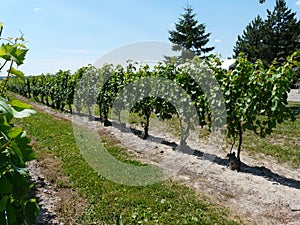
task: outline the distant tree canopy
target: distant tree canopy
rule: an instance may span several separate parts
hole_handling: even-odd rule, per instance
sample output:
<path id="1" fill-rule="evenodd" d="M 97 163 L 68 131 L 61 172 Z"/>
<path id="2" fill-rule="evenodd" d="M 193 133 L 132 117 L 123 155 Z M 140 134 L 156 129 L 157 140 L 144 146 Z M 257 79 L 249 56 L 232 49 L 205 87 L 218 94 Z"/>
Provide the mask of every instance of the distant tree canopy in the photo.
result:
<path id="1" fill-rule="evenodd" d="M 178 23 L 175 23 L 175 30 L 169 31 L 170 36 L 169 39 L 173 44 L 173 50 L 182 52 L 181 58 L 185 59 L 190 58 L 194 55 L 201 56 L 213 50 L 215 47 L 205 47 L 209 41 L 210 33 L 206 33 L 205 28 L 206 28 L 204 24 L 200 23 L 195 19 L 195 15 L 191 6 L 185 6 L 185 12 L 179 19 Z"/>
<path id="2" fill-rule="evenodd" d="M 234 58 L 236 58 L 241 52 L 248 56 L 249 60 L 253 62 L 260 58 L 265 65 L 270 65 L 275 58 L 278 62 L 282 62 L 286 60 L 286 57 L 290 55 L 295 51 L 300 49 L 300 23 L 296 17 L 296 13 L 291 11 L 286 5 L 285 0 L 276 0 L 276 4 L 272 12 L 267 9 L 267 17 L 264 21 L 259 15 L 249 24 L 248 24 L 243 32 L 242 36 L 238 36 L 238 39 L 234 48 Z"/>

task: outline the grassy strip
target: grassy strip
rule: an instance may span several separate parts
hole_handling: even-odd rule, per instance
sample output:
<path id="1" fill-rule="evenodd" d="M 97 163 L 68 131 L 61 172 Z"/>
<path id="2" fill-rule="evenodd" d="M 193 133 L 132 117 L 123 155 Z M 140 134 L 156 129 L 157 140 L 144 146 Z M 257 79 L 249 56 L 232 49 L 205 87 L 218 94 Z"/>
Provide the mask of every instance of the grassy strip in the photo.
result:
<path id="1" fill-rule="evenodd" d="M 300 168 L 300 107 L 300 103 L 292 102 L 291 101 L 290 106 L 294 110 L 296 117 L 296 121 L 293 122 L 289 121 L 277 125 L 277 126 L 273 133 L 265 138 L 261 138 L 249 132 L 245 133 L 244 144 L 243 146 L 245 150 L 255 155 L 262 154 L 270 156 L 277 160 L 280 163 L 287 163 L 291 166 L 295 168 Z"/>
<path id="2" fill-rule="evenodd" d="M 28 118 L 16 121 L 16 123 L 28 131 L 29 135 L 36 140 L 34 146 L 37 150 L 38 159 L 50 154 L 54 157 L 59 159 L 64 173 L 69 176 L 72 188 L 78 190 L 81 195 L 88 201 L 88 205 L 76 221 L 77 224 L 116 224 L 121 216 L 124 224 L 239 224 L 232 220 L 228 210 L 211 204 L 203 197 L 197 196 L 193 191 L 186 187 L 170 181 L 167 181 L 144 187 L 133 187 L 116 184 L 95 173 L 81 156 L 75 141 L 73 134 L 72 126 L 70 122 L 54 118 L 46 114 L 38 112 L 38 113 Z M 125 150 L 115 145 L 108 139 L 106 139 L 107 147 L 110 153 L 122 160 L 134 164 L 138 164 L 130 159 Z"/>

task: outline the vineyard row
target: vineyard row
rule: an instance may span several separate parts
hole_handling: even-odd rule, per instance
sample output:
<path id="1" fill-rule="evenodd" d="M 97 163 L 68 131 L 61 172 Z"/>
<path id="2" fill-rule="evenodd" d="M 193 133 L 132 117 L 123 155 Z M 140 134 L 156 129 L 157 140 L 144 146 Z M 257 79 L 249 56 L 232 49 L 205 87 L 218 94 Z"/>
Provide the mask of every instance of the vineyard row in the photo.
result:
<path id="1" fill-rule="evenodd" d="M 208 125 L 211 129 L 226 128 L 228 136 L 238 140 L 238 159 L 241 148 L 243 131 L 250 130 L 263 137 L 271 133 L 276 124 L 288 119 L 294 119 L 293 113 L 288 106 L 287 94 L 290 89 L 291 83 L 295 76 L 295 67 L 299 67 L 299 62 L 295 60 L 298 56 L 297 51 L 283 63 L 279 65 L 275 63 L 266 68 L 260 61 L 252 63 L 243 56 L 237 58 L 234 68 L 228 71 L 221 68 L 221 61 L 215 56 L 202 60 L 196 58 L 189 62 L 179 66 L 169 63 L 159 63 L 152 69 L 147 65 L 139 65 L 135 63 L 128 63 L 127 67 L 108 65 L 98 68 L 91 65 L 81 68 L 73 74 L 68 71 L 59 71 L 55 75 L 45 74 L 23 78 L 15 78 L 10 81 L 8 88 L 12 91 L 57 109 L 64 110 L 67 105 L 71 113 L 73 104 L 78 114 L 84 108 L 88 109 L 90 116 L 92 106 L 96 104 L 99 109 L 100 118 L 104 125 L 109 125 L 108 117 L 110 111 L 114 111 L 118 116 L 123 109 L 137 113 L 145 119 L 143 138 L 148 138 L 149 119 L 152 112 L 162 119 L 169 119 L 176 115 L 180 118 L 181 130 L 181 144 L 185 143 L 190 130 L 197 125 L 203 126 Z"/>

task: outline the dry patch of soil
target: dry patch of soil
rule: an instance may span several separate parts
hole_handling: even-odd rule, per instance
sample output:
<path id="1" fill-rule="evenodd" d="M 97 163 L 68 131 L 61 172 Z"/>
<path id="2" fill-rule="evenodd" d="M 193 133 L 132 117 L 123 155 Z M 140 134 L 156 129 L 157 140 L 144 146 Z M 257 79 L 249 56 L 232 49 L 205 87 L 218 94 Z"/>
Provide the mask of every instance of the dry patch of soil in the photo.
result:
<path id="1" fill-rule="evenodd" d="M 60 165 L 57 159 L 54 159 L 52 155 L 46 155 L 41 158 L 27 163 L 27 166 L 30 172 L 30 176 L 29 178 L 34 184 L 31 195 L 33 195 L 38 201 L 40 209 L 40 212 L 37 219 L 36 225 L 60 225 L 75 224 L 76 219 L 81 215 L 87 203 L 84 199 L 79 196 L 77 192 L 70 187 L 68 177 L 64 176 L 60 170 Z"/>

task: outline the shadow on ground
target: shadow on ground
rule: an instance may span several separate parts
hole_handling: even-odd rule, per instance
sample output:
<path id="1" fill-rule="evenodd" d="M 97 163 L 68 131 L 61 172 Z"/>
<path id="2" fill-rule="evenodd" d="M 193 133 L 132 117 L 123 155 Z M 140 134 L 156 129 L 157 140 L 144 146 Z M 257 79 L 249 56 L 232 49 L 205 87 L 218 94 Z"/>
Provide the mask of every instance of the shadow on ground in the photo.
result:
<path id="1" fill-rule="evenodd" d="M 43 178 L 39 177 L 38 178 L 37 180 L 32 178 L 30 175 L 28 178 L 30 182 L 34 184 L 33 188 L 30 191 L 29 198 L 35 198 L 39 204 L 39 209 L 40 209 L 35 225 L 50 225 L 57 224 L 52 222 L 54 221 L 52 220 L 57 219 L 57 215 L 55 215 L 51 212 L 49 212 L 49 210 L 41 204 L 40 203 L 40 199 L 41 198 L 37 197 L 39 190 L 38 192 L 38 188 L 44 188 L 46 185 Z"/>
<path id="2" fill-rule="evenodd" d="M 270 181 L 281 185 L 286 186 L 293 188 L 300 189 L 300 181 L 282 176 L 278 174 L 263 166 L 259 167 L 260 166 L 251 166 L 246 164 L 242 162 L 240 173 L 246 173 L 262 177 Z M 193 152 L 193 155 L 197 156 L 199 159 L 208 160 L 221 166 L 227 166 L 229 162 L 227 158 L 222 158 L 216 155 L 202 152 L 197 149 L 193 149 L 188 146 L 186 147 L 190 149 L 185 149 L 184 152 Z M 157 137 L 150 135 L 147 141 L 151 141 L 157 143 L 166 145 L 170 147 L 174 150 L 178 150 L 179 146 L 175 142 L 171 142 L 167 141 L 162 138 Z M 127 133 L 132 133 L 137 136 L 142 137 L 142 131 L 132 128 L 124 127 L 120 126 L 117 122 L 112 122 L 110 125 L 121 130 Z M 296 115 L 300 114 L 300 104 L 291 104 L 291 108 Z M 95 117 L 91 118 L 91 116 L 89 120 L 100 121 L 100 119 Z"/>
<path id="3" fill-rule="evenodd" d="M 263 166 L 254 166 L 246 165 L 248 164 L 242 162 L 241 169 L 239 173 L 243 173 L 252 174 L 252 175 L 262 177 L 270 181 L 281 185 L 286 186 L 297 189 L 300 189 L 300 181 L 282 176 L 270 170 L 270 169 Z M 188 146 L 189 149 L 184 150 L 184 152 L 193 152 L 193 155 L 198 157 L 200 159 L 212 161 L 212 162 L 221 166 L 228 166 L 229 162 L 227 158 L 222 158 L 214 154 L 205 153 L 197 149 L 193 149 Z M 178 149 L 179 145 L 174 142 L 169 142 L 157 137 L 150 135 L 149 139 L 146 140 L 166 145 L 170 147 L 174 150 Z M 136 135 L 140 136 L 142 132 L 138 130 L 130 128 L 131 132 Z"/>

